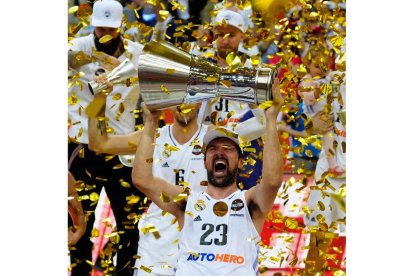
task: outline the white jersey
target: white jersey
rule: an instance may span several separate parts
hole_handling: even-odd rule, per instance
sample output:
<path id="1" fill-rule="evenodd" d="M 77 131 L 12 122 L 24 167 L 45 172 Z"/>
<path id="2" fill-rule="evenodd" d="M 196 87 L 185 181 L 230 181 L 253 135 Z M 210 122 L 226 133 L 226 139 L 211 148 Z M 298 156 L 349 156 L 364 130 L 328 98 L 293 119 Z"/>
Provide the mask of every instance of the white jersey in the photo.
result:
<path id="1" fill-rule="evenodd" d="M 191 192 L 187 200 L 186 211 L 183 228 L 180 235 L 179 245 L 180 249 L 176 272 L 176 276 L 189 275 L 224 275 L 228 276 L 233 275 L 258 275 L 258 266 L 259 246 L 260 236 L 255 227 L 249 213 L 245 198 L 245 191 L 238 190 L 226 198 L 217 200 L 213 198 L 204 192 Z"/>
<path id="2" fill-rule="evenodd" d="M 68 131 L 69 137 L 76 139 L 78 142 L 88 144 L 88 119 L 85 113 L 85 109 L 93 99 L 93 94 L 89 91 L 87 83 L 93 80 L 94 78 L 103 73 L 109 73 L 97 62 L 93 62 L 81 66 L 77 71 L 85 74 L 78 78 L 68 90 L 69 104 L 68 109 L 69 113 L 70 127 Z M 138 92 L 139 90 L 137 86 L 127 87 L 118 85 L 114 89 L 107 97 L 105 114 L 108 119 L 108 127 L 112 128 L 113 132 L 109 134 L 127 134 L 135 131 L 135 120 L 133 114 L 138 98 Z M 137 69 L 139 56 L 143 48 L 141 44 L 124 39 L 124 44 L 127 45 L 125 52 L 117 59 L 121 62 L 128 57 Z M 69 48 L 75 51 L 82 51 L 88 54 L 92 53 L 92 49 L 95 48 L 93 34 L 73 39 L 70 43 Z"/>
<path id="3" fill-rule="evenodd" d="M 202 152 L 202 142 L 207 129 L 207 125 L 201 125 L 195 134 L 186 144 L 180 145 L 174 138 L 172 132 L 172 125 L 161 127 L 159 131 L 160 136 L 156 140 L 156 144 L 153 157 L 154 161 L 153 166 L 153 175 L 162 178 L 171 184 L 188 186 L 193 191 L 204 191 L 206 188 L 207 174 L 204 165 L 204 155 Z M 152 273 L 167 275 L 174 275 L 173 268 L 177 262 L 179 230 L 178 232 L 178 224 L 174 216 L 170 214 L 163 215 L 163 211 L 155 204 L 151 203 L 147 212 L 140 220 L 138 224 L 139 236 L 138 258 L 135 265 L 138 269 L 136 270 L 135 275 L 150 275 L 144 269 L 140 269 L 141 266 L 151 269 Z M 151 225 L 155 226 L 161 238 L 156 239 L 153 233 L 146 231 Z M 167 150 L 168 146 L 173 146 L 179 149 L 178 151 L 171 151 Z"/>

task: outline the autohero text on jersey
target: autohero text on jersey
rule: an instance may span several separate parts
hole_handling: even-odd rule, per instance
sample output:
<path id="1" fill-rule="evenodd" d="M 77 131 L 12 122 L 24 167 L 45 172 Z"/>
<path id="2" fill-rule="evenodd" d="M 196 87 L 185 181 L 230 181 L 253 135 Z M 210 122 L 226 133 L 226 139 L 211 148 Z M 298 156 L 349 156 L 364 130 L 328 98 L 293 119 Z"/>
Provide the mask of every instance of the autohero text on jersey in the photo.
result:
<path id="1" fill-rule="evenodd" d="M 239 265 L 244 264 L 244 257 L 242 256 L 229 254 L 225 254 L 201 253 L 190 253 L 189 258 L 188 256 L 187 261 L 201 261 L 214 262 L 212 261 L 219 262 L 223 262 L 241 264 Z"/>

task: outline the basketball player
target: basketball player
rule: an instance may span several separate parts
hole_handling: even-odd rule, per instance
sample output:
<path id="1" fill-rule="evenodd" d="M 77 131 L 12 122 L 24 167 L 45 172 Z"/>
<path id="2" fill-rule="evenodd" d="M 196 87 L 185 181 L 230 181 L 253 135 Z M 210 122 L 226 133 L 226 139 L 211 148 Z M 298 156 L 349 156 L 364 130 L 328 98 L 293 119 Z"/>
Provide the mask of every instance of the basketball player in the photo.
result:
<path id="1" fill-rule="evenodd" d="M 208 126 L 198 124 L 196 120 L 199 104 L 185 105 L 185 109 L 174 108 L 174 123 L 158 129 L 160 135 L 156 140 L 153 158 L 154 162 L 152 169 L 153 175 L 161 178 L 174 185 L 188 186 L 195 191 L 205 191 L 206 186 L 199 185 L 206 183 L 207 177 L 204 165 L 204 156 L 202 152 L 202 142 Z M 174 275 L 173 267 L 177 264 L 178 246 L 177 242 L 179 234 L 178 225 L 175 218 L 169 214 L 163 214 L 162 210 L 155 204 L 151 203 L 147 212 L 139 221 L 138 225 L 139 233 L 138 258 L 135 264 L 136 269 L 133 275 Z M 127 135 L 107 135 L 106 127 L 104 119 L 105 114 L 101 113 L 97 118 L 89 118 L 89 147 L 94 151 L 112 154 L 134 154 L 137 147 L 141 142 L 142 131 L 137 131 Z M 106 76 L 102 75 L 95 79 L 98 83 L 105 82 L 108 86 L 108 91 L 112 91 L 112 83 L 106 81 Z M 93 97 L 106 100 L 106 95 L 99 93 Z M 152 147 L 148 143 L 145 147 Z"/>
<path id="2" fill-rule="evenodd" d="M 145 108 L 145 126 L 136 152 L 132 175 L 133 183 L 163 210 L 175 216 L 181 229 L 179 244 L 179 258 L 176 268 L 176 275 L 258 275 L 258 243 L 267 213 L 272 209 L 273 203 L 283 179 L 283 163 L 279 141 L 275 130 L 277 117 L 283 102 L 278 85 L 274 84 L 272 88 L 274 103 L 266 111 L 265 141 L 263 155 L 263 168 L 261 182 L 247 191 L 239 191 L 236 181 L 238 170 L 242 165 L 242 153 L 236 134 L 225 128 L 210 129 L 205 135 L 203 141 L 205 148 L 204 165 L 207 171 L 208 185 L 206 192 L 197 191 L 171 184 L 153 174 L 154 158 L 154 146 L 158 122 L 159 112 L 150 112 Z"/>

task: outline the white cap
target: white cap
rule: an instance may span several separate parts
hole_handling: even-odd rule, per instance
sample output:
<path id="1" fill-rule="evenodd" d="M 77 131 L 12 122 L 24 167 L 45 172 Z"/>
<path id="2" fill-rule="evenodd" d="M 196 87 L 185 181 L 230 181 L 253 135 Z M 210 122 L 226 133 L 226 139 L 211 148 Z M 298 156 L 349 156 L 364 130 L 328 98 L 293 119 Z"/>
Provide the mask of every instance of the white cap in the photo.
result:
<path id="1" fill-rule="evenodd" d="M 217 26 L 224 23 L 223 22 L 229 25 L 231 25 L 237 28 L 243 32 L 244 33 L 245 32 L 247 28 L 244 21 L 243 17 L 239 14 L 233 11 L 229 10 L 220 10 L 217 14 L 216 18 L 214 19 L 213 26 Z"/>
<path id="2" fill-rule="evenodd" d="M 242 151 L 238 137 L 238 134 L 225 127 L 219 127 L 212 129 L 208 130 L 204 136 L 203 141 L 203 148 L 207 150 L 209 143 L 218 138 L 226 138 L 232 140 L 239 148 L 241 152 L 243 152 Z"/>
<path id="3" fill-rule="evenodd" d="M 91 16 L 91 25 L 95 27 L 106 27 L 117 28 L 121 26 L 122 15 L 123 13 L 123 8 L 121 4 L 117 1 L 113 0 L 99 0 L 94 3 L 93 8 L 93 12 Z"/>

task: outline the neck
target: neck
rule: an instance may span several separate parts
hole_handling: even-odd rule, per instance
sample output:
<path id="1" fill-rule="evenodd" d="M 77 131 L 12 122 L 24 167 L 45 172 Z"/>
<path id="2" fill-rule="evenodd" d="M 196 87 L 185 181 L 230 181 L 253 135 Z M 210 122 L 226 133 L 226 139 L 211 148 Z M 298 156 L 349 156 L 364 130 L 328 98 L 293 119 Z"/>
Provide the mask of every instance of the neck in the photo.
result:
<path id="1" fill-rule="evenodd" d="M 210 182 L 207 188 L 206 193 L 215 199 L 223 199 L 227 197 L 238 190 L 238 188 L 236 184 L 236 182 L 235 181 L 232 185 L 225 187 L 216 187 L 212 185 L 211 186 Z"/>
<path id="2" fill-rule="evenodd" d="M 174 122 L 172 126 L 172 133 L 176 141 L 181 145 L 187 143 L 194 135 L 198 129 L 197 119 L 194 119 L 189 122 L 189 124 L 185 125 L 179 124 L 181 123 Z"/>

